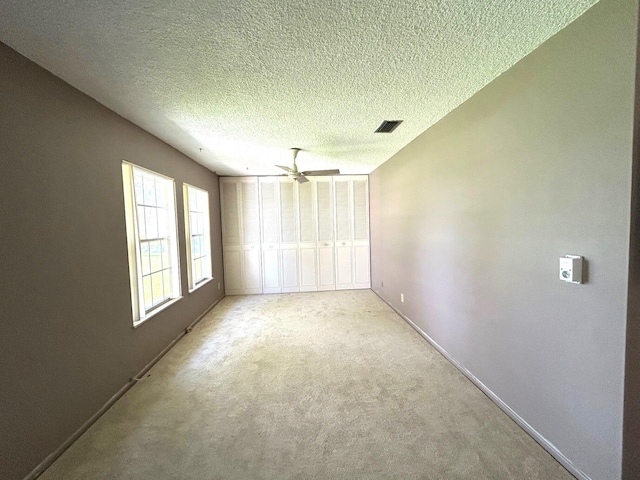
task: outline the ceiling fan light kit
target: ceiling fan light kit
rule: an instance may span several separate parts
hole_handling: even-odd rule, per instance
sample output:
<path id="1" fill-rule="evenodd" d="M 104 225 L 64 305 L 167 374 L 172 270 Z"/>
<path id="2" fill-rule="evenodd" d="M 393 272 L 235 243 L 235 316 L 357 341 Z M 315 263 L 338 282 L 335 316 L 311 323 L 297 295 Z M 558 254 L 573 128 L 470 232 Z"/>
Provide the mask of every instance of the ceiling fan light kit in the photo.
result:
<path id="1" fill-rule="evenodd" d="M 274 165 L 277 167 L 287 172 L 289 177 L 299 183 L 305 183 L 309 181 L 306 177 L 309 176 L 322 176 L 339 175 L 340 173 L 339 169 L 321 170 L 316 170 L 299 172 L 297 167 L 296 160 L 297 156 L 301 149 L 299 148 L 291 148 L 293 155 L 293 163 L 292 167 L 288 167 L 279 165 Z"/>

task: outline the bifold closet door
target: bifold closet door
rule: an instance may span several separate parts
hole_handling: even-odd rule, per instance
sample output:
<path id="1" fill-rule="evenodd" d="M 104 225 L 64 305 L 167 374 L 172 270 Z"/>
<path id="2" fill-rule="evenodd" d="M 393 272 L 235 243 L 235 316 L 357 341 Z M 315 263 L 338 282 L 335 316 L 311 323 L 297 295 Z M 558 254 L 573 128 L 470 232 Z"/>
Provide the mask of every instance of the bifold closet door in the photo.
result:
<path id="1" fill-rule="evenodd" d="M 354 220 L 353 224 L 354 228 L 353 233 L 353 288 L 360 289 L 370 288 L 370 255 L 369 222 L 369 206 L 368 179 L 365 177 L 354 177 L 352 184 L 353 212 Z"/>
<path id="2" fill-rule="evenodd" d="M 298 188 L 299 210 L 299 257 L 300 261 L 299 278 L 300 291 L 318 291 L 317 266 L 318 257 L 317 252 L 317 242 L 316 191 L 316 183 L 315 179 L 310 179 L 310 182 L 299 184 Z"/>
<path id="3" fill-rule="evenodd" d="M 225 286 L 227 295 L 365 288 L 370 288 L 370 264 L 368 180 L 366 176 L 337 176 L 333 177 L 311 177 L 309 182 L 300 184 L 285 177 L 224 177 L 220 179 Z"/>
<path id="4" fill-rule="evenodd" d="M 336 289 L 351 289 L 370 288 L 370 260 L 368 178 L 363 176 L 343 176 L 334 178 L 335 198 L 336 246 Z"/>
<path id="5" fill-rule="evenodd" d="M 298 183 L 288 178 L 281 178 L 280 183 L 280 254 L 282 292 L 300 292 L 299 275 L 299 254 L 298 231 Z"/>
<path id="6" fill-rule="evenodd" d="M 242 278 L 242 258 L 241 225 L 239 202 L 238 198 L 239 192 L 239 187 L 237 182 L 229 182 L 224 179 L 220 179 L 221 198 L 222 233 L 224 269 L 225 293 L 231 295 L 241 293 L 243 285 Z"/>
<path id="7" fill-rule="evenodd" d="M 333 182 L 331 177 L 326 177 L 322 178 L 318 177 L 316 181 L 317 228 L 318 284 L 318 291 L 336 290 L 335 267 L 335 251 L 333 193 Z"/>
<path id="8" fill-rule="evenodd" d="M 353 212 L 351 199 L 352 195 L 351 189 L 352 183 L 348 177 L 336 177 L 334 180 L 335 198 L 335 211 L 336 233 L 335 249 L 336 253 L 336 289 L 349 289 L 353 287 L 353 245 L 352 241 L 353 227 Z"/>
<path id="9" fill-rule="evenodd" d="M 225 292 L 229 295 L 262 293 L 262 277 L 260 255 L 260 226 L 258 196 L 258 182 L 256 177 L 250 177 L 234 178 L 226 177 L 220 179 L 224 265 L 225 275 Z"/>
<path id="10" fill-rule="evenodd" d="M 262 250 L 262 274 L 263 272 L 262 285 L 263 293 L 280 293 L 282 289 L 280 277 L 280 219 L 279 212 L 280 208 L 279 191 L 279 177 L 260 177 L 260 199 Z"/>

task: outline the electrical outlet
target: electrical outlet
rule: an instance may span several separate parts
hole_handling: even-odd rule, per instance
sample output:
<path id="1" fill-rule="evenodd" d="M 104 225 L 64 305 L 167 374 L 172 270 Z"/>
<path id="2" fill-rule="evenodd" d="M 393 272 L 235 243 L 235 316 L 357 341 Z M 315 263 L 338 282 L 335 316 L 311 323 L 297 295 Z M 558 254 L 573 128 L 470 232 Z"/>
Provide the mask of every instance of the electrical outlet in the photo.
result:
<path id="1" fill-rule="evenodd" d="M 381 281 L 381 287 L 384 287 L 384 281 Z"/>
<path id="2" fill-rule="evenodd" d="M 218 290 L 222 289 L 221 288 L 221 284 L 222 283 L 218 282 Z"/>
<path id="3" fill-rule="evenodd" d="M 402 292 L 400 296 L 401 302 L 402 303 L 404 303 L 404 295 Z"/>

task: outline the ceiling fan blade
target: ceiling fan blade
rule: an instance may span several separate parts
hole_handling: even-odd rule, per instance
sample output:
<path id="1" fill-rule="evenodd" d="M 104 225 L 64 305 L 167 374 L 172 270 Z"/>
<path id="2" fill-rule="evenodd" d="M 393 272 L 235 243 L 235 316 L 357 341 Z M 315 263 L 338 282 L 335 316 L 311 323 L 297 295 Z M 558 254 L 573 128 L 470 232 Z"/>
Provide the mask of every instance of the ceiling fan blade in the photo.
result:
<path id="1" fill-rule="evenodd" d="M 290 173 L 294 171 L 289 167 L 278 165 L 274 165 L 277 167 L 286 171 Z"/>
<path id="2" fill-rule="evenodd" d="M 296 175 L 295 180 L 299 183 L 305 183 L 310 181 L 305 177 L 306 176 L 301 175 L 297 176 Z"/>
<path id="3" fill-rule="evenodd" d="M 320 176 L 335 175 L 340 174 L 340 173 L 339 169 L 332 169 L 330 170 L 324 170 L 306 171 L 302 172 L 303 175 L 316 176 Z"/>

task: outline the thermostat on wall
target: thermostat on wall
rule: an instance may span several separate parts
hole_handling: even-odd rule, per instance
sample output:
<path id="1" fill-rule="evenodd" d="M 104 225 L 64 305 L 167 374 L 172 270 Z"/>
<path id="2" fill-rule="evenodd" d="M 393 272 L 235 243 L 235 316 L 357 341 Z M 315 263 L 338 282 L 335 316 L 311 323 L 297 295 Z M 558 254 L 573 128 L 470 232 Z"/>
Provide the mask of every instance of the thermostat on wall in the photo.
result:
<path id="1" fill-rule="evenodd" d="M 559 265 L 559 279 L 571 283 L 582 284 L 582 269 L 583 257 L 574 255 L 567 255 L 560 258 Z"/>

